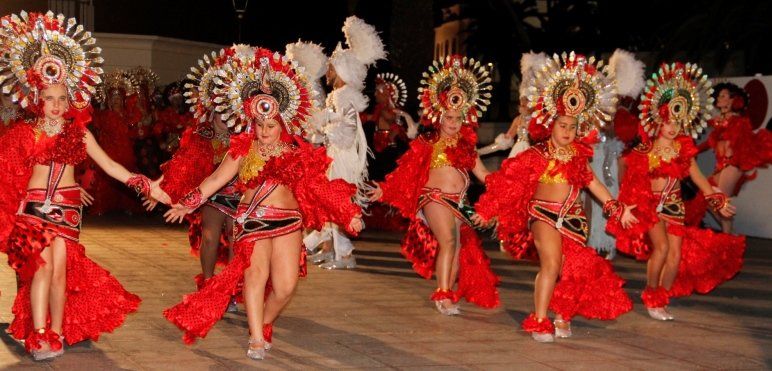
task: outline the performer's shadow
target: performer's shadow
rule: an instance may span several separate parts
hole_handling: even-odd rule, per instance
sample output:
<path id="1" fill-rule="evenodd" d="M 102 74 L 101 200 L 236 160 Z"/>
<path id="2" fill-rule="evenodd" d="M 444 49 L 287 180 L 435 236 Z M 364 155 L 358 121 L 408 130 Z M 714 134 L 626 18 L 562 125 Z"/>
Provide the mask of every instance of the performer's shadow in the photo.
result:
<path id="1" fill-rule="evenodd" d="M 11 365 L 6 365 L 7 369 L 17 368 L 21 369 L 40 368 L 47 368 L 98 369 L 121 370 L 128 370 L 130 369 L 121 368 L 102 351 L 94 347 L 92 342 L 88 340 L 84 341 L 65 347 L 65 354 L 54 359 L 35 362 L 27 352 L 23 344 L 15 339 L 7 332 L 9 327 L 9 323 L 0 323 L 0 339 L 9 353 L 16 356 L 18 363 Z"/>
<path id="2" fill-rule="evenodd" d="M 275 328 L 275 333 L 279 333 L 280 339 L 274 336 L 274 341 L 278 341 L 268 353 L 266 360 L 270 365 L 288 369 L 307 368 L 366 368 L 378 365 L 383 367 L 396 360 L 405 365 L 420 365 L 433 364 L 437 361 L 430 360 L 414 352 L 410 352 L 396 348 L 378 338 L 360 333 L 350 332 L 328 326 L 306 318 L 283 316 Z M 245 366 L 243 362 L 216 355 L 204 349 L 194 349 L 193 352 L 201 356 L 216 360 L 229 368 L 237 368 Z M 221 320 L 232 325 L 246 327 L 247 323 L 244 312 L 240 312 L 237 316 L 226 316 Z M 298 348 L 303 350 L 303 355 L 298 355 L 291 351 Z M 239 333 L 237 341 L 244 341 Z"/>

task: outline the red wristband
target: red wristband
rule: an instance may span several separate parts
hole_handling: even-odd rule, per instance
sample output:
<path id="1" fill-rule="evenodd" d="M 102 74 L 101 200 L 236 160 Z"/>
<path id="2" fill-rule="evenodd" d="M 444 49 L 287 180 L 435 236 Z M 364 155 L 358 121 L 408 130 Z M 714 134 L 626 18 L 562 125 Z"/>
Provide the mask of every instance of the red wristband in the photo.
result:
<path id="1" fill-rule="evenodd" d="M 151 198 L 150 197 L 151 182 L 149 178 L 144 175 L 140 174 L 134 174 L 124 183 L 131 188 L 139 194 L 147 198 Z"/>
<path id="2" fill-rule="evenodd" d="M 718 211 L 722 209 L 728 205 L 729 201 L 728 197 L 724 193 L 720 192 L 717 192 L 712 194 L 704 196 L 708 204 L 714 211 Z"/>
<path id="3" fill-rule="evenodd" d="M 608 218 L 615 218 L 616 220 L 620 220 L 624 209 L 624 204 L 619 201 L 615 199 L 610 199 L 604 203 L 603 207 L 603 211 L 604 215 Z"/>
<path id="4" fill-rule="evenodd" d="M 195 189 L 184 196 L 178 202 L 183 206 L 192 209 L 196 209 L 202 205 L 205 201 L 203 197 L 202 193 L 199 188 L 195 188 Z"/>

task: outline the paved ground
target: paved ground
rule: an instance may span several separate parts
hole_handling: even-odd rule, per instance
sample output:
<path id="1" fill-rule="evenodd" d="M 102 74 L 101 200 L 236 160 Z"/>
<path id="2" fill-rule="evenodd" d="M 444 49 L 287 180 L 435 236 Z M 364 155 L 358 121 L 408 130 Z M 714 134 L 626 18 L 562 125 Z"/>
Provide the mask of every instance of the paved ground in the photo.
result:
<path id="1" fill-rule="evenodd" d="M 327 272 L 311 266 L 309 277 L 300 283 L 297 295 L 275 325 L 275 348 L 264 361 L 256 362 L 245 358 L 247 335 L 245 313 L 228 314 L 202 342 L 186 347 L 180 340 L 181 333 L 161 316 L 162 309 L 177 303 L 182 294 L 194 289 L 191 278 L 200 269 L 196 260 L 189 256 L 183 229 L 165 226 L 143 218 L 114 217 L 98 220 L 87 220 L 82 239 L 90 256 L 115 274 L 128 289 L 144 298 L 141 309 L 113 334 L 104 335 L 97 343 L 79 344 L 55 361 L 36 364 L 24 352 L 22 346 L 0 330 L 0 367 L 14 369 L 41 368 L 89 370 L 100 369 L 164 369 L 207 370 L 260 368 L 273 369 L 316 369 L 320 368 L 459 369 L 761 369 L 772 368 L 772 241 L 751 239 L 745 267 L 740 275 L 708 296 L 696 296 L 676 301 L 671 307 L 678 321 L 665 323 L 648 320 L 638 299 L 643 283 L 643 265 L 622 257 L 614 262 L 620 274 L 628 280 L 627 289 L 637 302 L 634 311 L 613 322 L 574 320 L 575 337 L 552 344 L 536 344 L 518 325 L 530 310 L 534 266 L 512 262 L 492 244 L 486 249 L 502 279 L 502 309 L 482 310 L 463 304 L 464 316 L 449 318 L 437 314 L 428 298 L 434 283 L 418 278 L 398 253 L 398 236 L 371 234 L 357 242 L 358 270 Z M 15 287 L 14 273 L 4 263 L 0 269 L 0 328 L 7 328 Z"/>

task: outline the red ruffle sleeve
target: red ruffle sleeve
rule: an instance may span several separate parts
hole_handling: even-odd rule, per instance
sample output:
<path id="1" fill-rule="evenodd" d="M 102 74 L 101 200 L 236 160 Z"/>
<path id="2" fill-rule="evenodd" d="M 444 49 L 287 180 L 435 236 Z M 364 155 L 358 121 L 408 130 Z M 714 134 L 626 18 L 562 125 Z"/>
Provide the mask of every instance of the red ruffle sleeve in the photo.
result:
<path id="1" fill-rule="evenodd" d="M 397 161 L 397 168 L 386 176 L 384 181 L 379 184 L 383 191 L 383 195 L 380 201 L 396 208 L 404 218 L 414 219 L 415 215 L 421 188 L 427 183 L 433 147 L 425 138 L 420 137 L 411 142 L 409 149 Z"/>
<path id="2" fill-rule="evenodd" d="M 657 201 L 651 189 L 651 184 L 648 174 L 648 158 L 646 154 L 633 149 L 623 157 L 625 169 L 620 186 L 619 200 L 627 205 L 637 205 L 632 213 L 639 221 L 630 228 L 624 229 L 619 221 L 614 218 L 610 218 L 607 223 L 606 230 L 616 237 L 616 245 L 618 250 L 626 254 L 631 255 L 640 260 L 646 260 L 650 254 L 650 247 L 646 242 L 646 233 L 658 220 L 656 209 Z"/>
<path id="3" fill-rule="evenodd" d="M 497 231 L 499 239 L 503 241 L 505 248 L 516 258 L 523 258 L 529 247 L 532 239 L 528 226 L 528 217 L 527 207 L 537 187 L 538 179 L 547 166 L 547 161 L 534 146 L 512 158 L 505 160 L 498 171 L 488 176 L 485 181 L 486 190 L 480 197 L 475 206 L 476 212 L 486 220 L 497 217 L 498 221 Z"/>
<path id="4" fill-rule="evenodd" d="M 303 217 L 304 227 L 312 229 L 321 229 L 326 222 L 332 222 L 346 228 L 349 233 L 356 235 L 357 233 L 348 229 L 349 224 L 354 217 L 361 214 L 361 210 L 352 200 L 356 192 L 356 187 L 342 180 L 329 180 L 326 173 L 332 160 L 326 155 L 326 151 L 324 147 L 315 148 L 311 145 L 301 141 L 295 150 L 282 156 L 270 160 L 261 171 L 257 180 L 269 178 L 289 187 L 298 202 L 300 211 Z"/>
<path id="5" fill-rule="evenodd" d="M 214 157 L 214 150 L 210 140 L 203 137 L 196 132 L 196 128 L 190 127 L 186 129 L 180 142 L 180 146 L 170 160 L 160 166 L 164 177 L 160 187 L 170 196 L 173 203 L 175 203 L 188 192 L 196 187 L 209 175 L 215 170 Z"/>
<path id="6" fill-rule="evenodd" d="M 9 128 L 0 138 L 0 186 L 0 248 L 5 249 L 5 242 L 15 223 L 15 214 L 24 195 L 33 169 L 27 161 L 32 154 L 35 140 L 31 125 L 24 121 L 18 121 L 9 126 Z"/>

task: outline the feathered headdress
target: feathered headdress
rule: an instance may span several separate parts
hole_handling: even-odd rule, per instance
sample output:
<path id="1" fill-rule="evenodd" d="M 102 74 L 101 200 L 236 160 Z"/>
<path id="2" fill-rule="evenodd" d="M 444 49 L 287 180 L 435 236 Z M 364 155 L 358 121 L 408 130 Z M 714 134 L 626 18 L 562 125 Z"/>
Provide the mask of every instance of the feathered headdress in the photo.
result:
<path id="1" fill-rule="evenodd" d="M 520 97 L 526 97 L 529 86 L 533 85 L 536 76 L 536 72 L 545 64 L 548 57 L 544 52 L 539 53 L 529 52 L 522 55 L 520 68 L 521 72 L 521 81 L 519 87 L 519 93 Z"/>
<path id="2" fill-rule="evenodd" d="M 479 119 L 488 108 L 492 91 L 490 72 L 485 65 L 472 58 L 463 57 L 459 55 L 451 55 L 439 60 L 435 60 L 427 72 L 423 73 L 419 92 L 420 106 L 422 110 L 422 120 L 430 124 L 438 124 L 443 113 L 448 110 L 457 110 L 461 111 L 466 123 L 476 125 Z"/>
<path id="3" fill-rule="evenodd" d="M 594 57 L 586 58 L 582 55 L 577 55 L 573 51 L 569 54 L 554 55 L 546 60 L 545 65 L 537 72 L 534 85 L 528 88 L 528 105 L 532 113 L 532 121 L 536 124 L 548 128 L 560 116 L 568 116 L 576 118 L 579 126 L 577 133 L 580 137 L 584 137 L 611 120 L 616 109 L 617 99 L 613 75 L 602 61 L 596 62 Z"/>
<path id="4" fill-rule="evenodd" d="M 636 59 L 634 54 L 618 48 L 612 55 L 609 60 L 609 67 L 611 72 L 615 76 L 617 89 L 617 94 L 620 96 L 635 97 L 639 96 L 645 85 L 645 78 L 644 73 L 645 67 L 644 63 Z"/>
<path id="5" fill-rule="evenodd" d="M 711 116 L 713 108 L 713 102 L 711 82 L 703 72 L 696 64 L 675 62 L 670 64 L 663 63 L 658 71 L 651 76 L 641 97 L 640 112 L 641 124 L 645 132 L 651 137 L 655 137 L 658 133 L 661 124 L 669 120 L 673 120 L 680 125 L 684 132 L 696 138 L 706 125 Z"/>
<path id="6" fill-rule="evenodd" d="M 50 11 L 45 14 L 37 13 L 27 13 L 23 11 L 18 15 L 14 14 L 0 18 L 0 44 L 7 51 L 0 59 L 0 85 L 4 94 L 11 94 L 13 100 L 25 108 L 36 103 L 41 90 L 52 85 L 63 84 L 67 89 L 70 102 L 74 108 L 82 109 L 89 105 L 91 97 L 96 93 L 95 86 L 101 82 L 102 67 L 98 67 L 103 61 L 100 48 L 95 46 L 95 38 L 72 18 L 66 19 L 63 14 L 55 15 Z"/>
<path id="7" fill-rule="evenodd" d="M 367 67 L 371 65 L 377 61 L 386 57 L 384 45 L 375 28 L 356 16 L 351 16 L 346 19 L 342 28 L 345 36 L 348 49 L 343 49 L 339 43 L 328 61 L 333 65 L 338 76 L 347 84 L 359 89 L 364 88 L 364 83 L 367 73 Z"/>
<path id="8" fill-rule="evenodd" d="M 234 132 L 239 133 L 258 118 L 265 119 L 280 117 L 286 131 L 291 134 L 303 135 L 305 121 L 314 103 L 308 81 L 302 71 L 302 67 L 298 67 L 296 63 L 279 54 L 263 48 L 256 48 L 252 59 L 246 64 L 238 62 L 238 58 L 230 59 L 217 73 L 214 102 L 216 111 L 222 114 L 222 119 Z"/>
<path id="9" fill-rule="evenodd" d="M 287 57 L 296 62 L 299 66 L 303 68 L 308 80 L 316 93 L 317 104 L 321 107 L 324 103 L 324 92 L 320 80 L 326 74 L 328 59 L 323 49 L 320 45 L 314 43 L 301 41 L 295 43 L 287 44 L 285 48 Z"/>

